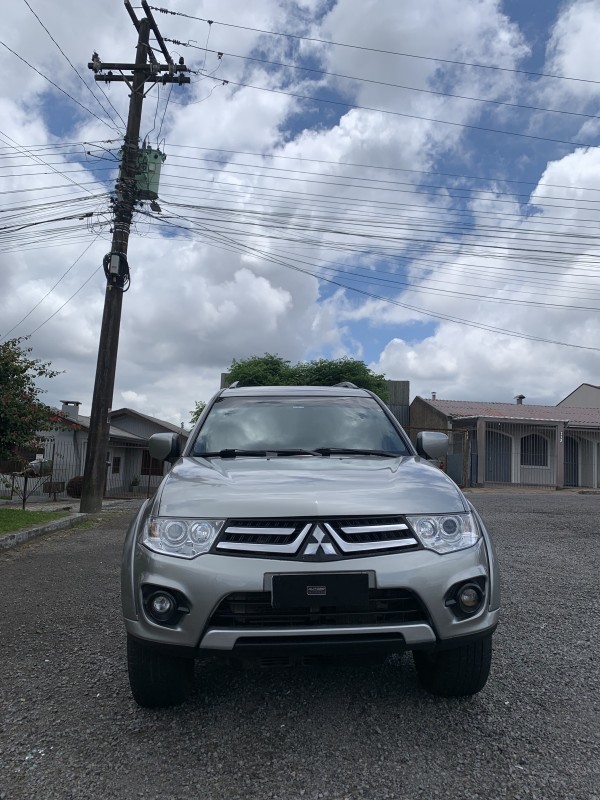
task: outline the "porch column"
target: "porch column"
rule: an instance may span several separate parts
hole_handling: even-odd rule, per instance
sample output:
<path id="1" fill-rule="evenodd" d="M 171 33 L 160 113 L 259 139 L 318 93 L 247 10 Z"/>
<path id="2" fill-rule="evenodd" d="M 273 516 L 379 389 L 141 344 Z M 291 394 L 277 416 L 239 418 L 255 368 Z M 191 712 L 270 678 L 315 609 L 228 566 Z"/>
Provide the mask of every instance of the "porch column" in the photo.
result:
<path id="1" fill-rule="evenodd" d="M 556 430 L 555 463 L 556 488 L 560 489 L 564 488 L 565 445 L 565 422 L 558 422 Z"/>
<path id="2" fill-rule="evenodd" d="M 482 487 L 485 483 L 486 446 L 486 419 L 477 418 L 477 485 Z"/>

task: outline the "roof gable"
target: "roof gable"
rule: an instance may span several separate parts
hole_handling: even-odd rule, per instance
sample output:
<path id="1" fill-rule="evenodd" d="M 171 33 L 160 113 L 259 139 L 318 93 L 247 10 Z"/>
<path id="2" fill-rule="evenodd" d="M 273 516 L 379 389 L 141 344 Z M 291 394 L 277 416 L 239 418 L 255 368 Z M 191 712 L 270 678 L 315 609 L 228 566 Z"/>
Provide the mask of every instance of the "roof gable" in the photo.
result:
<path id="1" fill-rule="evenodd" d="M 111 426 L 135 433 L 142 436 L 144 432 L 150 433 L 161 432 L 153 429 L 157 428 L 161 428 L 163 432 L 170 432 L 180 434 L 187 437 L 190 433 L 180 426 L 169 422 L 143 414 L 130 408 L 125 407 L 123 408 L 111 411 Z"/>
<path id="2" fill-rule="evenodd" d="M 600 386 L 593 385 L 588 383 L 583 383 L 557 404 L 559 406 L 565 405 L 584 406 L 591 407 L 600 406 Z"/>

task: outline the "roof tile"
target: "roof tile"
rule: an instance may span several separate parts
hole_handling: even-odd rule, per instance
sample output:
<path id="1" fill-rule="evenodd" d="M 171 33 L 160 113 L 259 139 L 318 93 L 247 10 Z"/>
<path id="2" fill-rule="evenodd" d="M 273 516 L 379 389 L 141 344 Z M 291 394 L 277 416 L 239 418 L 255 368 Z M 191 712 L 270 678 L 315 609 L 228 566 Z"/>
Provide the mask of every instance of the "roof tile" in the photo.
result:
<path id="1" fill-rule="evenodd" d="M 450 418 L 481 417 L 490 417 L 515 420 L 534 421 L 557 421 L 576 425 L 600 427 L 600 408 L 516 404 L 512 403 L 429 399 L 421 398 L 427 403 Z"/>

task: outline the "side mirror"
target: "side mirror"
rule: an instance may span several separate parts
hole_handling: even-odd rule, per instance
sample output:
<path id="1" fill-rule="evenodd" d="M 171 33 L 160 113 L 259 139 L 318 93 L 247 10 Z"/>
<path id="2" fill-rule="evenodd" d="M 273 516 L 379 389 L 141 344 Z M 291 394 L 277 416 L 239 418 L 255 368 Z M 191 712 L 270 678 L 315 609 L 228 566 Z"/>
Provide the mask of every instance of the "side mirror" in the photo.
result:
<path id="1" fill-rule="evenodd" d="M 149 440 L 149 451 L 152 457 L 158 460 L 173 463 L 181 456 L 181 446 L 179 434 L 174 433 L 159 433 L 151 436 Z"/>
<path id="2" fill-rule="evenodd" d="M 417 434 L 417 443 L 416 448 L 419 455 L 429 459 L 441 459 L 446 457 L 448 449 L 448 436 L 440 432 L 421 432 Z"/>

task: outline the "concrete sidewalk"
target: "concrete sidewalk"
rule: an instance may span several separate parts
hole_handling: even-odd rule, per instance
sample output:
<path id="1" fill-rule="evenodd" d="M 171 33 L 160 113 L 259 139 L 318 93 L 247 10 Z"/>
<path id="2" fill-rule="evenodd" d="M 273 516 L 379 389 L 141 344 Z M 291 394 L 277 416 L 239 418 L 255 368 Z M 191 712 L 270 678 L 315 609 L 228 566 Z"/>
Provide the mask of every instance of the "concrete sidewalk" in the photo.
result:
<path id="1" fill-rule="evenodd" d="M 73 503 L 35 502 L 30 503 L 29 510 L 54 512 L 61 511 L 70 511 L 69 515 L 57 520 L 17 531 L 0 534 L 0 552 L 39 537 L 56 531 L 70 528 L 89 518 L 94 517 L 94 514 L 79 513 L 79 501 Z M 131 510 L 132 515 L 138 509 L 144 500 L 104 500 L 102 506 L 102 512 L 117 510 Z M 0 507 L 21 508 L 21 501 L 14 502 L 3 502 Z"/>

